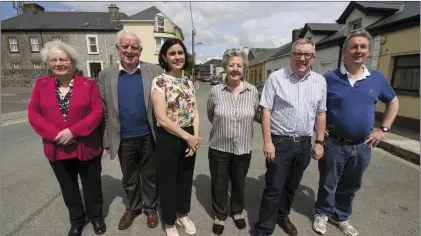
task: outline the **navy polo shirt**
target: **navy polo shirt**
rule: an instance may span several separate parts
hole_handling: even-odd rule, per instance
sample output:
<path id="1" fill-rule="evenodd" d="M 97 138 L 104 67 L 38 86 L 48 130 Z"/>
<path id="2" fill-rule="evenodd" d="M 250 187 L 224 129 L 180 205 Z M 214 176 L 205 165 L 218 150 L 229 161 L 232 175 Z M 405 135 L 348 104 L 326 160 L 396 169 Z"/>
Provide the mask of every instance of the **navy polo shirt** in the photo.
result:
<path id="1" fill-rule="evenodd" d="M 140 70 L 130 74 L 124 71 L 120 71 L 118 83 L 118 95 L 119 113 L 121 133 L 122 138 L 131 138 L 143 136 L 149 133 L 149 126 L 146 109 L 144 97 L 144 91 L 142 77 Z"/>
<path id="2" fill-rule="evenodd" d="M 374 124 L 376 103 L 380 100 L 384 103 L 390 102 L 396 95 L 394 91 L 382 73 L 376 70 L 372 70 L 368 69 L 370 75 L 367 75 L 365 79 L 359 80 L 352 86 L 348 78 L 347 74 L 342 74 L 341 69 L 337 69 L 324 74 L 327 85 L 327 122 L 326 124 L 330 134 L 336 136 L 349 140 L 359 140 L 363 139 L 369 135 Z"/>

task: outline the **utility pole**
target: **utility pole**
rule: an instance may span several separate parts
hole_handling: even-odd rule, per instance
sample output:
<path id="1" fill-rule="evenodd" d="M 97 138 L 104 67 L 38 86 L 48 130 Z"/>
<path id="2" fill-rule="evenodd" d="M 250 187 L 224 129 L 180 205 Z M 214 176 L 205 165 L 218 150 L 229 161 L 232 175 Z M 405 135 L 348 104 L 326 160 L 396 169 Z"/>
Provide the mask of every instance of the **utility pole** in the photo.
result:
<path id="1" fill-rule="evenodd" d="M 195 42 L 194 39 L 196 32 L 196 30 L 194 29 L 192 29 L 192 50 L 193 62 L 195 65 L 195 57 L 196 59 L 195 55 L 194 46 Z M 194 72 L 195 73 L 194 69 L 194 65 L 192 68 L 192 71 L 193 79 L 195 78 Z"/>
<path id="2" fill-rule="evenodd" d="M 192 12 L 191 6 L 191 2 L 189 2 L 190 8 L 191 17 L 192 27 L 192 50 L 193 64 L 194 66 L 195 65 L 195 59 L 196 57 L 195 58 L 194 43 L 195 45 L 194 39 L 196 32 L 195 28 L 194 28 Z M 192 72 L 193 84 L 195 81 L 195 77 L 194 73 L 195 73 L 194 67 L 193 65 L 192 70 Z"/>

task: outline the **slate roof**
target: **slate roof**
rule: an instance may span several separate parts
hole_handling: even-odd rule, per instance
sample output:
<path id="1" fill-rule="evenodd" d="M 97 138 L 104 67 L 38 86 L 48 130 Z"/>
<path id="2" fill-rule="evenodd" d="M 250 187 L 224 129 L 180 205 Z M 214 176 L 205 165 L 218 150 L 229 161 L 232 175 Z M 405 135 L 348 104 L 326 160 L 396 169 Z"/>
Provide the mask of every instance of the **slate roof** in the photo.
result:
<path id="1" fill-rule="evenodd" d="M 304 37 L 305 33 L 309 30 L 314 34 L 314 32 L 316 32 L 331 33 L 336 32 L 341 29 L 343 25 L 342 24 L 332 23 L 306 23 L 302 31 L 300 32 L 299 37 Z"/>
<path id="2" fill-rule="evenodd" d="M 39 12 L 35 14 L 28 13 L 1 21 L 1 31 L 20 31 L 43 30 L 86 30 L 109 31 L 118 31 L 122 29 L 121 23 L 117 21 L 110 21 L 110 17 L 109 12 Z M 120 20 L 129 17 L 124 13 L 120 13 Z"/>
<path id="3" fill-rule="evenodd" d="M 278 48 L 254 48 L 250 49 L 250 51 L 254 49 L 254 50 L 256 53 L 253 54 L 257 57 L 249 61 L 249 66 L 251 66 L 259 64 L 269 58 L 279 50 L 282 48 L 280 47 Z"/>
<path id="4" fill-rule="evenodd" d="M 342 28 L 334 34 L 326 37 L 322 39 L 316 43 L 316 47 L 326 43 L 331 42 L 335 40 L 338 40 L 346 37 L 345 34 L 345 26 L 342 26 Z"/>
<path id="5" fill-rule="evenodd" d="M 412 2 L 408 2 L 403 6 L 401 11 L 399 11 L 392 15 L 378 21 L 374 23 L 367 27 L 366 28 L 368 31 L 380 28 L 382 27 L 386 27 L 391 25 L 400 23 L 400 22 L 409 20 L 414 19 L 420 18 L 420 3 L 419 1 L 416 1 Z"/>
<path id="6" fill-rule="evenodd" d="M 292 48 L 293 42 L 291 42 L 289 43 L 284 45 L 273 55 L 268 59 L 271 59 L 276 58 L 290 53 Z"/>
<path id="7" fill-rule="evenodd" d="M 336 22 L 340 24 L 344 24 L 346 19 L 353 10 L 356 9 L 360 10 L 362 12 L 367 15 L 385 15 L 383 16 L 391 15 L 398 11 L 405 3 L 404 1 L 398 2 L 397 1 L 391 2 L 378 2 L 368 1 L 364 2 L 356 1 L 351 1 Z"/>
<path id="8" fill-rule="evenodd" d="M 126 19 L 124 20 L 155 20 L 155 15 L 159 13 L 161 13 L 161 11 L 154 6 L 151 7 L 133 15 Z"/>

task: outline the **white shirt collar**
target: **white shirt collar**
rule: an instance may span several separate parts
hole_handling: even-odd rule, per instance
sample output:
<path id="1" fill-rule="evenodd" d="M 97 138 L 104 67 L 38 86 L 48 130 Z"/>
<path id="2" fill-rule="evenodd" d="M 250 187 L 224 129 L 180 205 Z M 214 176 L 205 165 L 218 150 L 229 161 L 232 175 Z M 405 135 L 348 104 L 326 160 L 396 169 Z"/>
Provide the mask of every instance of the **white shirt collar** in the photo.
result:
<path id="1" fill-rule="evenodd" d="M 292 69 L 290 65 L 287 68 L 287 72 L 291 75 L 292 75 L 297 78 L 299 77 Z M 308 77 L 310 74 L 311 76 L 312 71 L 311 68 L 309 68 L 305 75 L 302 78 L 304 79 Z"/>
<path id="2" fill-rule="evenodd" d="M 136 72 L 138 70 L 140 70 L 140 60 L 136 68 L 131 72 L 125 70 L 122 66 L 120 60 L 118 64 L 119 64 L 119 71 L 124 71 L 128 73 L 128 74 L 132 74 Z"/>
<path id="3" fill-rule="evenodd" d="M 370 72 L 369 71 L 364 64 L 362 65 L 363 71 L 363 72 L 360 78 L 358 78 L 358 80 L 362 79 L 366 79 L 366 77 L 370 76 Z M 352 77 L 349 72 L 348 73 L 344 65 L 341 65 L 340 70 L 342 74 L 347 75 L 348 75 L 348 78 L 352 78 Z"/>

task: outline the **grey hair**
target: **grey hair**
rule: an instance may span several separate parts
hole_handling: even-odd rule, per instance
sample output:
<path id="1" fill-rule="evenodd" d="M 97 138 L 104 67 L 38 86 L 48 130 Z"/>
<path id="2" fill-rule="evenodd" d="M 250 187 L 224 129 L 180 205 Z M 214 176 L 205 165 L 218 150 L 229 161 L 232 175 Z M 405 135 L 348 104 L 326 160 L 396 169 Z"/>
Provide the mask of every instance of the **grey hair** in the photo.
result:
<path id="1" fill-rule="evenodd" d="M 230 57 L 235 57 L 233 56 L 240 57 L 243 59 L 243 66 L 245 69 L 248 65 L 248 57 L 246 53 L 243 49 L 235 48 L 231 48 L 233 49 L 227 49 L 223 55 L 222 60 L 222 64 L 224 68 L 227 66 L 228 61 Z"/>
<path id="2" fill-rule="evenodd" d="M 361 37 L 366 38 L 369 42 L 369 48 L 371 43 L 372 37 L 368 31 L 361 29 L 363 30 L 357 30 L 353 32 L 350 33 L 347 37 L 343 45 L 343 55 L 345 52 L 345 50 L 348 46 L 350 40 L 355 37 Z"/>
<path id="3" fill-rule="evenodd" d="M 297 45 L 308 44 L 312 45 L 312 46 L 315 52 L 315 45 L 313 41 L 309 39 L 305 38 L 301 38 L 297 40 L 293 43 L 291 50 L 291 54 L 296 51 L 295 50 Z"/>
<path id="4" fill-rule="evenodd" d="M 116 41 L 116 45 L 117 47 L 120 43 L 121 38 L 126 35 L 130 35 L 135 37 L 137 40 L 139 44 L 139 49 L 142 49 L 141 39 L 134 33 L 130 31 L 124 30 L 120 30 L 117 34 Z"/>
<path id="5" fill-rule="evenodd" d="M 78 55 L 74 48 L 67 44 L 63 42 L 59 41 L 51 41 L 46 43 L 40 52 L 42 61 L 48 64 L 48 59 L 52 51 L 60 50 L 61 51 L 65 52 L 75 67 L 78 65 Z"/>

